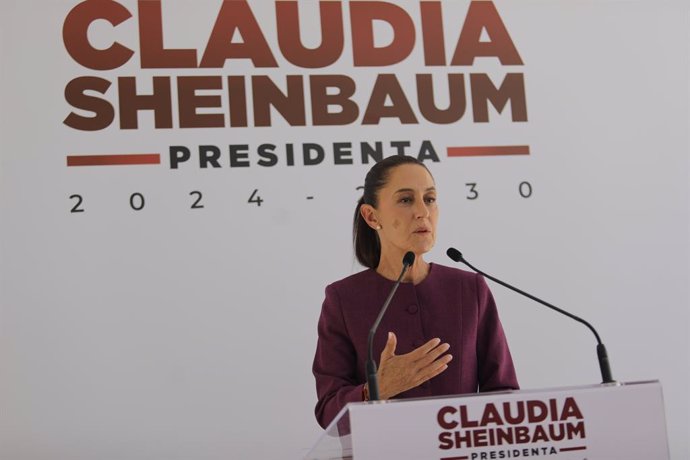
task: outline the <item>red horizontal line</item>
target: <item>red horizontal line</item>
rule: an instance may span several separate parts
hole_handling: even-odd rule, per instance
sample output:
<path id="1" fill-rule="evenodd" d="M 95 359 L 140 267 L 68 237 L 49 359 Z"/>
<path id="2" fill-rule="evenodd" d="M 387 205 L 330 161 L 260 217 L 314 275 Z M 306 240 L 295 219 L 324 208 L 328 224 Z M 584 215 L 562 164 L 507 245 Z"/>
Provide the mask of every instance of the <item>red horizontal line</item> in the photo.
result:
<path id="1" fill-rule="evenodd" d="M 514 145 L 512 146 L 484 146 L 462 147 L 447 147 L 447 155 L 450 157 L 487 156 L 519 155 L 530 155 L 530 147 L 527 145 Z"/>
<path id="2" fill-rule="evenodd" d="M 67 166 L 97 166 L 120 165 L 133 165 L 156 164 L 160 164 L 160 154 L 120 154 L 98 155 L 67 155 Z"/>
<path id="3" fill-rule="evenodd" d="M 578 447 L 560 448 L 561 453 L 562 452 L 571 451 L 586 450 L 586 446 L 578 446 Z"/>
<path id="4" fill-rule="evenodd" d="M 469 457 L 467 456 L 458 456 L 456 457 L 448 457 L 442 458 L 439 460 L 468 460 Z"/>

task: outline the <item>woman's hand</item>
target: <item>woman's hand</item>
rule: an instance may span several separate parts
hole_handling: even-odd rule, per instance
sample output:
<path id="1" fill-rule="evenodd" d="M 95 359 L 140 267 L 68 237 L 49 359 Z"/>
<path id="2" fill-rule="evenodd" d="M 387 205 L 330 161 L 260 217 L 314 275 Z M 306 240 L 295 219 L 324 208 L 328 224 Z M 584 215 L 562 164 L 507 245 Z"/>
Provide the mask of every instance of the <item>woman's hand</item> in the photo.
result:
<path id="1" fill-rule="evenodd" d="M 377 376 L 380 399 L 385 400 L 403 392 L 416 387 L 446 370 L 449 362 L 453 359 L 451 354 L 445 354 L 450 346 L 446 343 L 441 344 L 439 338 L 434 338 L 423 345 L 406 354 L 400 355 L 395 354 L 397 339 L 394 333 L 389 332 L 387 342 L 382 352 Z"/>

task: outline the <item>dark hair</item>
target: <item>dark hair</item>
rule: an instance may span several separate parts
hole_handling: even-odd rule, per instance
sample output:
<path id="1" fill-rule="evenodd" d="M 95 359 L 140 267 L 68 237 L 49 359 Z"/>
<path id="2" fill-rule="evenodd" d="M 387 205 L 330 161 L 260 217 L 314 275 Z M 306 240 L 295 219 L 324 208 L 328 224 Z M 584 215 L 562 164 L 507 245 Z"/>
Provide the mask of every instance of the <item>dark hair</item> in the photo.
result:
<path id="1" fill-rule="evenodd" d="M 428 170 L 422 162 L 412 156 L 396 155 L 384 159 L 375 164 L 368 172 L 365 179 L 363 196 L 359 200 L 355 210 L 353 225 L 353 242 L 356 258 L 363 265 L 369 268 L 376 268 L 379 263 L 381 252 L 380 242 L 377 232 L 369 226 L 361 216 L 360 209 L 363 204 L 367 204 L 376 208 L 378 204 L 378 191 L 387 184 L 392 169 L 398 166 L 406 164 L 413 164 L 421 166 Z"/>

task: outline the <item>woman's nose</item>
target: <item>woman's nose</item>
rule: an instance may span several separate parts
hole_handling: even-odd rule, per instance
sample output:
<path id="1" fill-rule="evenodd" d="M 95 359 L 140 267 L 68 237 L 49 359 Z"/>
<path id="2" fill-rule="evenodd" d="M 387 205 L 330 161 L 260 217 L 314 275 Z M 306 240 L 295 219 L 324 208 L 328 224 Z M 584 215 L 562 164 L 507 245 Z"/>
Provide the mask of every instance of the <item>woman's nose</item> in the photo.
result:
<path id="1" fill-rule="evenodd" d="M 418 200 L 415 209 L 415 217 L 418 219 L 427 217 L 429 214 L 429 210 L 424 200 Z"/>

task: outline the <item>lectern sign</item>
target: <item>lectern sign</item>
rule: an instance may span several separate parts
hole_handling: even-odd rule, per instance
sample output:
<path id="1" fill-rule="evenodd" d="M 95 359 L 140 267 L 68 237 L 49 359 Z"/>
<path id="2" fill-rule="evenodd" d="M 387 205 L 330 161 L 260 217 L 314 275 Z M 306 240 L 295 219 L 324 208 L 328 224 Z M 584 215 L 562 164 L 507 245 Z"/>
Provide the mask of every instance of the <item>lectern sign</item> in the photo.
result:
<path id="1" fill-rule="evenodd" d="M 350 420 L 352 428 L 352 452 L 355 460 L 381 459 L 412 460 L 482 460 L 528 458 L 545 458 L 562 460 L 629 459 L 660 460 L 669 458 L 661 388 L 658 382 L 613 386 L 597 386 L 539 391 L 523 391 L 369 404 L 355 404 L 350 407 Z"/>
<path id="2" fill-rule="evenodd" d="M 584 418 L 573 395 L 562 398 L 538 399 L 523 399 L 496 404 L 492 402 L 471 405 L 466 403 L 458 406 L 445 405 L 438 412 L 437 419 L 440 430 L 438 437 L 440 450 L 451 451 L 490 447 L 498 450 L 498 458 L 510 458 L 510 453 L 518 457 L 524 446 L 535 446 L 538 442 L 549 446 L 531 447 L 532 452 L 535 448 L 542 454 L 556 454 L 560 451 L 586 450 L 586 431 Z M 578 445 L 572 445 L 572 441 L 580 441 Z M 561 444 L 568 445 L 560 448 Z"/>

